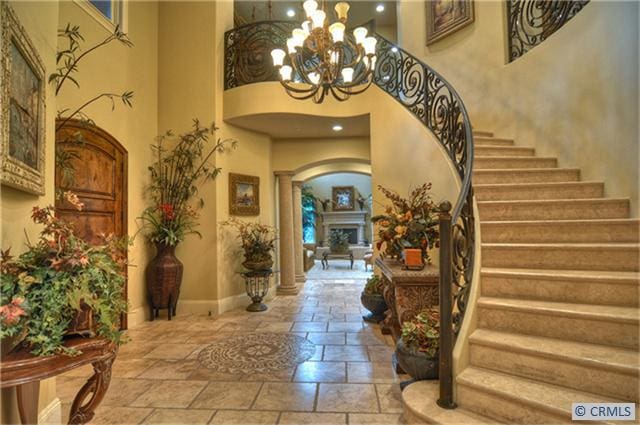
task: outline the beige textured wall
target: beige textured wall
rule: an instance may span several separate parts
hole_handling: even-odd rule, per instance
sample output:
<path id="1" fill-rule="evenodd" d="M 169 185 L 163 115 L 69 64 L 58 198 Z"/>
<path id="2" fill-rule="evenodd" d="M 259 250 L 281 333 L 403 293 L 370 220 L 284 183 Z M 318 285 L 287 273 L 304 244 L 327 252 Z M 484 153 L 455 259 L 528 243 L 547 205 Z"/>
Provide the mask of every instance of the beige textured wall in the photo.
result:
<path id="1" fill-rule="evenodd" d="M 44 206 L 54 203 L 53 177 L 54 173 L 54 163 L 56 99 L 53 90 L 47 84 L 46 93 L 45 171 L 46 193 L 42 196 L 35 196 L 4 186 L 0 188 L 0 205 L 1 217 L 0 236 L 2 249 L 10 248 L 14 256 L 25 250 L 25 230 L 31 240 L 35 240 L 40 228 L 32 223 L 30 217 L 32 208 L 37 205 Z M 8 3 L 13 8 L 22 26 L 23 26 L 44 64 L 46 77 L 55 69 L 56 36 L 58 25 L 58 4 L 54 2 L 24 2 L 12 1 Z M 19 422 L 14 389 L 4 389 L 0 392 L 1 406 L 0 422 L 4 424 Z M 41 382 L 39 406 L 40 411 L 56 400 L 55 385 L 55 378 Z"/>
<path id="2" fill-rule="evenodd" d="M 370 146 L 370 142 L 368 137 L 348 137 L 344 138 L 326 138 L 320 139 L 316 138 L 298 139 L 275 139 L 273 142 L 273 164 L 274 170 L 292 170 L 297 171 L 308 167 L 313 164 L 338 160 L 342 161 L 353 160 L 360 160 L 369 162 L 371 157 Z"/>
<path id="3" fill-rule="evenodd" d="M 114 43 L 88 56 L 79 65 L 78 79 L 81 89 L 69 84 L 60 92 L 58 108 L 69 108 L 80 104 L 88 98 L 103 92 L 121 93 L 127 90 L 134 90 L 133 109 L 118 103 L 112 112 L 109 101 L 95 103 L 85 111 L 96 123 L 119 141 L 128 150 L 128 233 L 133 236 L 138 230 L 137 218 L 146 205 L 143 198 L 144 185 L 149 181 L 147 168 L 151 159 L 150 145 L 158 133 L 157 113 L 158 101 L 157 87 L 158 71 L 158 5 L 154 2 L 127 2 L 128 34 L 135 47 L 130 48 Z M 130 326 L 135 326 L 147 315 L 144 276 L 144 270 L 152 252 L 142 237 L 137 237 L 129 253 L 129 259 L 136 266 L 129 269 L 128 292 L 130 307 Z M 78 25 L 88 47 L 109 36 L 109 31 L 73 1 L 60 2 L 59 22 L 61 26 L 69 23 Z"/>
<path id="4" fill-rule="evenodd" d="M 559 156 L 560 165 L 581 167 L 583 180 L 605 181 L 607 196 L 631 198 L 635 216 L 638 212 L 638 2 L 592 1 L 567 24 L 543 43 L 512 63 L 506 64 L 505 11 L 502 1 L 475 1 L 476 19 L 473 24 L 426 48 L 424 1 L 402 0 L 399 7 L 400 29 L 409 29 L 400 35 L 400 45 L 436 69 L 455 86 L 470 111 L 472 122 L 476 128 L 494 130 L 498 135 L 515 138 L 517 145 L 534 145 L 539 155 Z"/>

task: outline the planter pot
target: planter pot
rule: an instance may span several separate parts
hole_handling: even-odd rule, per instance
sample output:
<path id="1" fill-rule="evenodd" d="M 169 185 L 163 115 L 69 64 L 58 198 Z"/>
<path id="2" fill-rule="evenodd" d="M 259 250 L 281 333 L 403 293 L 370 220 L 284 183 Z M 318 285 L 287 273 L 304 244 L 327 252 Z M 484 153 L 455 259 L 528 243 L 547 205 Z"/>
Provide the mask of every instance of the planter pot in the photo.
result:
<path id="1" fill-rule="evenodd" d="M 366 294 L 363 292 L 360 297 L 362 305 L 372 313 L 362 317 L 364 320 L 371 323 L 378 323 L 385 319 L 384 313 L 389 309 L 382 295 L 378 294 Z"/>
<path id="2" fill-rule="evenodd" d="M 168 309 L 168 319 L 176 315 L 176 308 L 179 295 L 183 272 L 183 265 L 175 255 L 175 246 L 170 246 L 163 244 L 156 244 L 157 253 L 155 257 L 151 260 L 146 269 L 146 283 L 149 303 L 151 308 L 152 318 L 157 317 L 159 313 L 159 309 Z"/>
<path id="3" fill-rule="evenodd" d="M 415 380 L 427 380 L 438 379 L 439 373 L 439 364 L 438 357 L 433 358 L 429 358 L 423 353 L 414 351 L 405 345 L 400 338 L 397 343 L 395 353 L 396 359 L 401 368 Z"/>
<path id="4" fill-rule="evenodd" d="M 256 261 L 246 260 L 241 264 L 250 271 L 264 271 L 271 270 L 273 263 L 273 259 L 269 258 L 268 260 Z"/>
<path id="5" fill-rule="evenodd" d="M 423 270 L 424 266 L 422 251 L 421 249 L 413 248 L 407 248 L 403 250 L 402 258 L 403 257 L 405 268 L 412 270 Z"/>

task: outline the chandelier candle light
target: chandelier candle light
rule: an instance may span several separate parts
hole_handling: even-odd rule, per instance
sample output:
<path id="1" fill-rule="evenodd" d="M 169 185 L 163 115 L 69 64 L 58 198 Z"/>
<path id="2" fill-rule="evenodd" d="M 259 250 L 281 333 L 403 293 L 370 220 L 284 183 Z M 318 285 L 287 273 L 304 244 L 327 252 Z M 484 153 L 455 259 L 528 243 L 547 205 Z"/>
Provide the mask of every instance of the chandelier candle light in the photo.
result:
<path id="1" fill-rule="evenodd" d="M 291 97 L 302 100 L 311 98 L 316 103 L 321 103 L 329 92 L 339 101 L 347 100 L 351 95 L 364 92 L 372 83 L 376 60 L 376 37 L 367 36 L 368 30 L 363 27 L 354 28 L 352 37 L 345 33 L 349 4 L 341 1 L 334 6 L 338 21 L 330 25 L 325 11 L 318 8 L 318 3 L 314 0 L 307 0 L 302 4 L 308 19 L 303 22 L 301 28 L 297 28 L 292 31 L 292 37 L 287 40 L 288 61 L 285 65 L 286 54 L 284 49 L 274 49 L 271 53 L 274 65 L 279 72 L 280 81 Z"/>

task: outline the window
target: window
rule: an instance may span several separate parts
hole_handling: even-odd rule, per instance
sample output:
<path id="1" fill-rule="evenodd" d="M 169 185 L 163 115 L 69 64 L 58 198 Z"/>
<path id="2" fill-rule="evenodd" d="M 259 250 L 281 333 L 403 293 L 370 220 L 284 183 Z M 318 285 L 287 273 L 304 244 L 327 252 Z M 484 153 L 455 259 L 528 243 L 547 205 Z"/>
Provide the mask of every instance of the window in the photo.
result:
<path id="1" fill-rule="evenodd" d="M 124 10 L 125 6 L 123 0 L 75 0 L 73 1 L 106 28 L 112 31 L 117 24 L 125 33 L 127 28 L 124 28 Z"/>

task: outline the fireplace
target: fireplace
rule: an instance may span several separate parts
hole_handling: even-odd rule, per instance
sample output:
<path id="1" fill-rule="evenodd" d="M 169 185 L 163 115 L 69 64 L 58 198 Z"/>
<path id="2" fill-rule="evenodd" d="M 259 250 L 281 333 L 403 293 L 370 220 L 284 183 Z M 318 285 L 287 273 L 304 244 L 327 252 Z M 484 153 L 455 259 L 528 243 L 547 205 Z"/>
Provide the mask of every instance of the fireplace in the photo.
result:
<path id="1" fill-rule="evenodd" d="M 330 230 L 332 233 L 340 231 L 348 235 L 349 237 L 349 244 L 352 245 L 357 245 L 358 243 L 358 229 L 356 228 L 343 228 L 335 227 Z"/>

